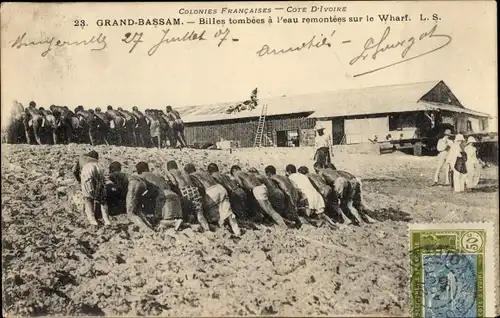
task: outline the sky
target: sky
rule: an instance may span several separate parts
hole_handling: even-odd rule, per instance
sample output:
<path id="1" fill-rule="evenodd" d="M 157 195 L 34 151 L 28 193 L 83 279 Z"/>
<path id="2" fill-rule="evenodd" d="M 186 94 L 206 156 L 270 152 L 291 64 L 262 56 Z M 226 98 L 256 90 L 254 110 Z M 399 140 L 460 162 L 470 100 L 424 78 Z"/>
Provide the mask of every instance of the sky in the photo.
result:
<path id="1" fill-rule="evenodd" d="M 444 80 L 465 107 L 497 116 L 497 81 L 496 2 L 455 2 L 341 2 L 249 3 L 241 2 L 230 4 L 205 3 L 191 4 L 174 3 L 72 4 L 3 4 L 1 8 L 1 91 L 2 113 L 10 106 L 14 98 L 25 105 L 32 100 L 45 107 L 51 104 L 91 107 L 120 106 L 129 109 L 136 104 L 140 109 L 187 106 L 249 99 L 252 89 L 259 87 L 259 98 L 343 89 L 438 80 Z M 352 65 L 348 63 L 363 51 L 363 46 L 370 37 L 378 41 L 388 25 L 391 29 L 385 43 L 395 43 L 414 36 L 417 40 L 405 57 L 415 56 L 437 47 L 446 42 L 446 38 L 418 39 L 420 35 L 436 26 L 435 34 L 444 34 L 451 37 L 451 42 L 440 50 L 377 72 L 357 77 L 353 75 L 402 60 L 400 47 L 380 53 L 375 60 L 369 57 Z M 98 44 L 55 48 L 44 57 L 40 55 L 48 45 L 13 48 L 14 41 L 26 31 L 25 42 L 44 40 L 51 37 L 63 41 L 89 39 L 102 33 L 106 36 L 106 49 L 98 51 L 89 50 L 102 46 Z M 95 24 L 98 19 L 142 18 L 180 18 L 184 25 L 176 26 L 135 26 L 99 27 Z M 365 17 L 374 16 L 374 22 L 348 23 L 288 24 L 276 23 L 276 17 Z M 238 15 L 221 14 L 198 16 L 179 14 L 179 9 L 216 8 L 220 10 L 223 6 L 234 8 L 271 8 L 273 13 Z M 300 45 L 315 36 L 320 41 L 322 33 L 332 45 L 275 55 L 258 56 L 257 52 L 265 45 L 277 49 Z M 187 32 L 205 32 L 206 41 L 163 43 L 152 56 L 148 56 L 147 51 L 158 42 L 168 27 L 170 36 L 182 36 Z M 312 5 L 328 7 L 346 7 L 346 12 L 314 13 L 295 14 L 285 12 L 289 5 L 311 9 Z M 379 22 L 377 14 L 390 14 L 398 15 L 409 14 L 412 21 L 387 23 Z M 143 41 L 129 54 L 132 45 L 120 41 L 128 33 L 143 32 Z M 225 26 L 190 24 L 186 22 L 197 21 L 199 17 L 213 17 L 226 20 Z M 265 24 L 228 24 L 228 18 L 265 18 Z M 227 27 L 230 31 L 227 39 L 236 37 L 238 41 L 225 41 L 219 48 L 214 33 Z M 434 13 L 438 13 L 441 21 L 419 21 L 420 14 L 429 17 Z M 75 20 L 85 20 L 88 25 L 84 28 L 73 26 Z M 273 24 L 266 23 L 269 17 L 275 19 Z M 280 12 L 275 7 L 284 7 Z"/>

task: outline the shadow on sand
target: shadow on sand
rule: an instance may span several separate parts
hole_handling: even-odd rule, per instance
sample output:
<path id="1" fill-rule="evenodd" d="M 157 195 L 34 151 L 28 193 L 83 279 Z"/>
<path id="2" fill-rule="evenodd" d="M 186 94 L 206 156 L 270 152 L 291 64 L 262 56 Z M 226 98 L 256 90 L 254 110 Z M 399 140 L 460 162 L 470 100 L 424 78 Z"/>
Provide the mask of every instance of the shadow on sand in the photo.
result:
<path id="1" fill-rule="evenodd" d="M 476 187 L 472 189 L 467 190 L 473 193 L 489 193 L 498 192 L 499 188 L 498 179 L 493 179 L 490 178 L 486 179 L 481 179 Z"/>
<path id="2" fill-rule="evenodd" d="M 467 190 L 469 191 L 467 192 L 476 193 L 492 193 L 500 191 L 498 185 L 480 185 L 475 188 Z"/>
<path id="3" fill-rule="evenodd" d="M 374 219 L 378 221 L 386 221 L 388 220 L 400 222 L 409 222 L 413 219 L 412 218 L 410 214 L 393 208 L 380 208 L 382 209 L 372 210 L 365 210 L 365 213 Z"/>
<path id="4" fill-rule="evenodd" d="M 373 183 L 380 182 L 394 182 L 398 180 L 396 178 L 388 177 L 374 177 L 372 178 L 362 178 L 362 182 L 364 183 L 375 182 Z"/>
<path id="5" fill-rule="evenodd" d="M 374 219 L 381 222 L 389 220 L 400 222 L 410 222 L 412 219 L 411 215 L 405 212 L 391 208 L 384 208 L 373 210 L 362 209 L 358 206 L 358 210 L 361 210 L 369 216 Z M 272 228 L 274 223 L 269 217 L 265 217 L 262 213 L 259 218 L 254 210 L 250 209 L 245 213 L 250 214 L 243 218 L 238 218 L 239 227 L 243 230 L 251 230 L 249 231 L 259 230 L 263 228 Z M 117 216 L 115 215 L 125 214 L 126 209 L 123 203 L 119 204 L 108 202 L 109 212 L 111 216 Z M 335 222 L 341 222 L 341 217 L 331 209 L 327 207 L 325 211 L 332 219 Z M 348 218 L 355 220 L 353 216 L 346 207 L 342 207 L 342 209 Z M 294 227 L 291 221 L 284 219 L 288 227 Z M 485 187 L 484 186 L 475 191 L 485 192 Z M 100 209 L 97 209 L 96 217 L 100 218 Z M 498 187 L 494 184 L 495 188 L 491 188 L 491 192 L 495 192 L 492 190 L 498 190 Z M 302 222 L 306 224 L 310 222 Z"/>

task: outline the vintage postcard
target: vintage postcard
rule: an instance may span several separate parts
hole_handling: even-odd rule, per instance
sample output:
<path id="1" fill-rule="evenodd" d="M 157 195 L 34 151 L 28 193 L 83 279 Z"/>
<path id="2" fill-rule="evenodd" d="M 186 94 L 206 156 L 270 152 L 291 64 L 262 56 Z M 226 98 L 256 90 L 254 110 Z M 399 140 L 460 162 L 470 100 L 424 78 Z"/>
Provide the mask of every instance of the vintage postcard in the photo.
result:
<path id="1" fill-rule="evenodd" d="M 245 2 L 105 3 L 2 3 L 0 9 L 1 37 L 2 310 L 5 317 L 36 316 L 191 316 L 492 317 L 500 314 L 499 247 L 497 16 L 495 1 L 249 1 Z"/>

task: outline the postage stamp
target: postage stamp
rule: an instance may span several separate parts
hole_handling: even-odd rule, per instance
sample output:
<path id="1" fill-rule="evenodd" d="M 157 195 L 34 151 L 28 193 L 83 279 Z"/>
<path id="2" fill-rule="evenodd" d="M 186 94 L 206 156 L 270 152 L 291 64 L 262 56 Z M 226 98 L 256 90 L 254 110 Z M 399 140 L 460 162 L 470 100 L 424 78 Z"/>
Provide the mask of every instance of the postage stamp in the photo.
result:
<path id="1" fill-rule="evenodd" d="M 410 224 L 409 229 L 410 240 L 411 292 L 411 317 L 494 317 L 494 312 L 495 286 L 494 288 L 495 272 L 493 234 L 493 223 L 452 223 L 450 224 Z"/>

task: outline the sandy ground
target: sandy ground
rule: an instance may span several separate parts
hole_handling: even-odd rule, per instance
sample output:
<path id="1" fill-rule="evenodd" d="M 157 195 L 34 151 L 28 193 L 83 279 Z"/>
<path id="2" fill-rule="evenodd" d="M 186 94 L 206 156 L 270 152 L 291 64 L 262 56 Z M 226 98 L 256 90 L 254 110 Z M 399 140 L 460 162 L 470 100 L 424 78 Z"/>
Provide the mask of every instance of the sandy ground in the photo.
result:
<path id="1" fill-rule="evenodd" d="M 454 195 L 448 187 L 429 187 L 435 158 L 410 156 L 396 153 L 380 156 L 337 153 L 334 160 L 337 167 L 363 178 L 364 198 L 381 221 L 376 224 L 336 231 L 305 225 L 299 230 L 260 226 L 258 230 L 247 229 L 239 241 L 231 238 L 227 230 L 200 234 L 187 229 L 178 234 L 169 231 L 145 235 L 129 226 L 125 215 L 114 216 L 112 228 L 93 230 L 88 228 L 81 214 L 66 211 L 69 188 L 63 184 L 71 178 L 70 169 L 78 154 L 92 149 L 84 145 L 50 146 L 2 145 L 2 247 L 3 307 L 8 313 L 18 315 L 81 315 L 85 314 L 190 316 L 195 315 L 408 315 L 410 294 L 408 280 L 409 269 L 407 227 L 408 222 L 449 222 L 494 221 L 498 229 L 498 167 L 485 168 L 479 192 Z M 103 146 L 96 147 L 105 166 L 114 160 L 122 161 L 126 173 L 140 160 L 145 160 L 159 173 L 163 172 L 162 163 L 174 158 L 182 164 L 193 162 L 198 165 L 216 161 L 225 171 L 235 162 L 247 168 L 254 166 L 261 170 L 268 164 L 274 164 L 281 171 L 289 163 L 312 166 L 312 149 L 241 149 L 230 153 L 226 151 L 135 149 Z M 497 305 L 500 294 L 497 282 Z"/>

